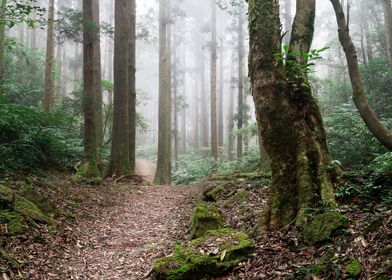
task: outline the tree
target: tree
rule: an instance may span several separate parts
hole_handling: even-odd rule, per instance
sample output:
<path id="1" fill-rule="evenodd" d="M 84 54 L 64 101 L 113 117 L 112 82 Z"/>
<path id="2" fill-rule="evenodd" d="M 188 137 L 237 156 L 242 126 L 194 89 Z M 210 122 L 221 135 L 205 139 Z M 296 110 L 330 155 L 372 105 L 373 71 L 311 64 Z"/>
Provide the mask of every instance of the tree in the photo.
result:
<path id="1" fill-rule="evenodd" d="M 244 65 L 244 30 L 243 32 L 244 16 L 241 4 L 238 9 L 238 31 L 237 29 L 238 35 L 238 110 L 237 129 L 240 130 L 243 128 L 244 122 L 244 69 L 243 71 Z M 241 159 L 243 151 L 243 137 L 240 133 L 237 137 L 237 159 Z"/>
<path id="2" fill-rule="evenodd" d="M 54 100 L 54 73 L 53 69 L 54 59 L 54 0 L 49 0 L 48 15 L 47 37 L 46 52 L 46 56 L 45 79 L 45 94 L 44 109 L 47 113 L 51 110 Z"/>
<path id="3" fill-rule="evenodd" d="M 217 13 L 216 4 L 215 0 L 210 0 L 211 2 L 211 63 L 211 70 L 210 77 L 211 81 L 210 104 L 211 108 L 210 109 L 211 117 L 210 122 L 211 120 L 211 155 L 216 159 L 218 159 L 218 145 L 217 122 L 217 63 Z"/>
<path id="4" fill-rule="evenodd" d="M 133 175 L 135 173 L 136 151 L 136 4 L 135 0 L 130 0 L 130 23 L 129 46 L 129 63 L 128 67 L 129 83 L 129 145 L 130 167 L 130 171 Z"/>
<path id="5" fill-rule="evenodd" d="M 130 10 L 129 0 L 117 0 L 115 3 L 115 28 L 114 51 L 114 58 L 113 62 L 114 66 L 114 83 L 113 106 L 113 130 L 109 172 L 109 176 L 120 176 L 128 173 L 130 169 L 129 142 L 129 86 L 129 77 L 128 73 L 129 63 L 129 41 L 130 27 L 129 8 Z"/>
<path id="6" fill-rule="evenodd" d="M 392 133 L 381 123 L 368 103 L 364 84 L 359 68 L 356 50 L 351 38 L 342 5 L 338 0 L 330 0 L 334 8 L 338 25 L 339 39 L 345 52 L 352 86 L 353 92 L 353 99 L 361 117 L 371 132 L 384 146 L 390 150 L 392 150 Z"/>
<path id="7" fill-rule="evenodd" d="M 99 5 L 98 1 L 90 0 L 83 0 L 83 78 L 84 82 L 83 97 L 84 127 L 84 157 L 82 166 L 76 175 L 76 178 L 93 180 L 101 177 L 98 167 L 98 161 L 99 157 L 98 153 L 100 140 L 98 139 L 100 135 L 99 131 L 100 127 L 97 116 L 98 112 L 97 107 L 99 103 L 98 99 L 99 95 L 101 74 L 100 71 L 100 60 L 97 60 L 98 56 L 97 51 L 99 51 L 99 28 L 97 29 L 99 25 L 99 8 L 95 5 Z"/>
<path id="8" fill-rule="evenodd" d="M 0 22 L 0 82 L 1 84 L 4 77 L 4 63 L 5 49 L 4 45 L 5 41 L 5 22 L 1 21 Z M 0 18 L 3 19 L 5 18 L 6 12 L 6 0 L 1 0 L 0 13 Z M 1 94 L 1 89 L 0 92 Z"/>
<path id="9" fill-rule="evenodd" d="M 170 67 L 169 48 L 167 40 L 168 36 L 167 34 L 168 18 L 167 16 L 168 12 L 168 4 L 167 0 L 160 0 L 159 5 L 159 84 L 159 120 L 158 153 L 157 168 L 154 180 L 154 184 L 171 184 L 171 105 L 171 96 L 169 80 L 170 80 Z"/>
<path id="10" fill-rule="evenodd" d="M 311 208 L 335 208 L 334 190 L 333 186 L 334 176 L 331 166 L 331 160 L 326 143 L 326 137 L 319 108 L 317 103 L 307 82 L 306 71 L 297 76 L 293 75 L 298 65 L 306 66 L 307 62 L 300 53 L 308 53 L 312 42 L 315 13 L 315 0 L 309 0 L 297 1 L 297 11 L 294 21 L 290 46 L 291 51 L 298 54 L 291 58 L 292 62 L 285 66 L 282 60 L 277 59 L 276 55 L 281 53 L 281 42 L 279 10 L 278 1 L 272 0 L 249 0 L 249 18 L 250 50 L 249 67 L 257 118 L 265 149 L 269 156 L 272 174 L 272 183 L 269 194 L 268 202 L 263 214 L 262 227 L 266 230 L 274 230 L 293 223 L 300 225 L 306 221 L 305 210 Z M 288 79 L 294 76 L 296 81 Z"/>
<path id="11" fill-rule="evenodd" d="M 392 68 L 392 13 L 391 0 L 382 0 L 383 4 L 384 12 L 385 25 L 385 29 L 387 48 L 387 54 L 390 67 Z"/>

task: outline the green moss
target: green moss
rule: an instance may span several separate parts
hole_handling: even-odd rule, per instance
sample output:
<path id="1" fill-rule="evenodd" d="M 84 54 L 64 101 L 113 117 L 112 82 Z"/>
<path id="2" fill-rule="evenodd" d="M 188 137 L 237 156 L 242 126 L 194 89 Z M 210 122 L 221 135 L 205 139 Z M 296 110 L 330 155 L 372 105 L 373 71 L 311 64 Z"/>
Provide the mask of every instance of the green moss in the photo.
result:
<path id="1" fill-rule="evenodd" d="M 0 247 L 0 259 L 1 259 L 7 262 L 8 265 L 14 270 L 18 270 L 20 266 L 19 262 L 11 255 L 2 249 Z"/>
<path id="2" fill-rule="evenodd" d="M 355 259 L 350 262 L 350 263 L 345 266 L 345 269 L 348 275 L 352 277 L 358 277 L 361 273 L 361 263 L 356 259 Z"/>
<path id="3" fill-rule="evenodd" d="M 27 217 L 31 218 L 32 220 L 49 224 L 54 224 L 54 220 L 50 218 L 41 212 L 41 210 L 33 203 L 22 196 L 18 195 L 15 195 L 14 208 L 15 211 L 20 213 Z"/>
<path id="4" fill-rule="evenodd" d="M 59 211 L 57 207 L 45 196 L 39 193 L 33 189 L 34 188 L 30 186 L 26 186 L 20 191 L 21 195 L 38 206 L 38 207 L 45 215 L 49 215 L 53 217 L 58 217 L 59 215 Z"/>
<path id="5" fill-rule="evenodd" d="M 7 223 L 8 233 L 12 235 L 16 235 L 22 233 L 24 230 L 24 223 L 22 215 L 13 211 L 3 210 L 5 211 L 0 211 L 0 222 Z"/>
<path id="6" fill-rule="evenodd" d="M 9 207 L 12 203 L 13 202 L 14 194 L 15 193 L 12 189 L 2 185 L 0 185 L 0 208 L 5 208 Z"/>
<path id="7" fill-rule="evenodd" d="M 312 245 L 326 240 L 330 239 L 331 235 L 338 229 L 346 226 L 348 221 L 347 217 L 338 212 L 334 211 L 335 212 L 329 212 L 317 215 L 312 221 L 303 226 L 303 236 L 305 242 Z"/>
<path id="8" fill-rule="evenodd" d="M 102 179 L 101 174 L 97 165 L 94 165 L 88 162 L 84 162 L 80 167 L 76 174 L 71 178 L 74 182 L 87 184 L 98 185 L 102 184 Z"/>
<path id="9" fill-rule="evenodd" d="M 222 230 L 208 231 L 204 237 L 192 241 L 180 246 L 176 247 L 175 252 L 172 256 L 159 259 L 155 262 L 154 271 L 157 279 L 179 280 L 186 279 L 204 279 L 211 276 L 218 276 L 223 274 L 243 261 L 253 252 L 253 242 L 246 234 L 232 229 L 220 229 Z"/>
<path id="10" fill-rule="evenodd" d="M 248 191 L 247 191 L 244 189 L 240 189 L 232 198 L 233 201 L 240 204 L 245 202 L 249 199 L 249 195 Z"/>
<path id="11" fill-rule="evenodd" d="M 216 202 L 220 200 L 220 196 L 223 190 L 224 190 L 223 186 L 217 185 L 219 186 L 214 186 L 207 189 L 203 194 L 203 198 L 205 201 L 212 202 Z"/>
<path id="12" fill-rule="evenodd" d="M 201 237 L 209 230 L 218 229 L 222 227 L 224 223 L 224 219 L 220 212 L 218 208 L 212 205 L 198 204 L 196 208 L 194 213 L 192 217 L 192 221 L 190 230 L 192 239 L 196 238 Z"/>

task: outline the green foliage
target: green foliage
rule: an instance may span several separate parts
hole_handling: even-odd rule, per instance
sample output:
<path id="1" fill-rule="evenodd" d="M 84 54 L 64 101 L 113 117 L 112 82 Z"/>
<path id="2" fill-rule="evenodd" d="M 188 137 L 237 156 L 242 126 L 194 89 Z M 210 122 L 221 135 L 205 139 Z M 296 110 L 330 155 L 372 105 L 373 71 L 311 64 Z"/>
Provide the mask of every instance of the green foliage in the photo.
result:
<path id="1" fill-rule="evenodd" d="M 61 112 L 46 114 L 35 108 L 13 104 L 0 99 L 0 157 L 2 160 L 0 163 L 0 175 L 12 171 L 31 171 L 48 167 L 60 167 L 71 168 L 81 158 L 82 152 L 81 142 L 78 130 L 74 119 Z"/>
<path id="2" fill-rule="evenodd" d="M 25 23 L 29 26 L 28 27 L 34 28 L 36 25 L 43 26 L 45 22 L 44 16 L 45 14 L 45 9 L 41 7 L 37 4 L 38 0 L 8 0 L 7 2 L 5 18 L 0 18 L 0 24 L 4 24 L 10 28 L 14 27 L 16 24 Z M 36 15 L 33 18 L 33 12 Z"/>

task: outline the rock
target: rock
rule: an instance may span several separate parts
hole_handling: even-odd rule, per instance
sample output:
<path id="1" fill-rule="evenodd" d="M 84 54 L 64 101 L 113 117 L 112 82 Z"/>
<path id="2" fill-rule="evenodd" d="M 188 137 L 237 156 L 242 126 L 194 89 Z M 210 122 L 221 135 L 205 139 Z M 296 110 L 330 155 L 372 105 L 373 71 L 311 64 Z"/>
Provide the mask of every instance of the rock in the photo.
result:
<path id="1" fill-rule="evenodd" d="M 218 229 L 222 227 L 224 223 L 224 219 L 218 208 L 212 205 L 199 204 L 196 209 L 192 217 L 192 221 L 190 231 L 192 239 L 201 237 L 209 230 L 213 230 Z"/>
<path id="2" fill-rule="evenodd" d="M 253 241 L 244 233 L 231 229 L 226 228 L 221 230 L 208 231 L 204 237 L 193 240 L 183 245 L 177 246 L 173 255 L 171 256 L 159 259 L 155 262 L 154 271 L 156 279 L 179 280 L 193 280 L 204 279 L 207 277 L 220 276 L 236 266 L 241 262 L 247 259 L 253 251 Z"/>
<path id="3" fill-rule="evenodd" d="M 0 185 L 0 208 L 4 209 L 10 207 L 12 204 L 14 197 L 14 195 L 15 191 L 8 187 L 2 186 L 4 185 Z"/>
<path id="4" fill-rule="evenodd" d="M 347 226 L 348 221 L 347 217 L 336 211 L 328 212 L 315 216 L 312 221 L 304 225 L 303 230 L 303 237 L 305 242 L 311 245 L 330 239 L 331 235 L 338 229 Z"/>
<path id="5" fill-rule="evenodd" d="M 23 197 L 23 196 L 16 194 L 15 197 L 14 206 L 14 210 L 19 213 L 23 214 L 25 216 L 30 218 L 35 221 L 41 222 L 49 224 L 54 224 L 54 220 L 43 214 L 41 210 L 32 202 Z"/>
<path id="6" fill-rule="evenodd" d="M 34 188 L 30 186 L 26 186 L 21 190 L 20 194 L 28 200 L 32 202 L 36 205 L 37 205 L 40 210 L 47 215 L 49 215 L 55 218 L 59 216 L 59 211 L 55 205 L 45 196 L 41 194 L 34 190 Z"/>
<path id="7" fill-rule="evenodd" d="M 347 273 L 350 277 L 356 277 L 360 276 L 361 272 L 361 263 L 356 259 L 355 259 L 350 262 L 350 263 L 345 266 L 345 269 Z"/>
<path id="8" fill-rule="evenodd" d="M 216 202 L 220 200 L 220 196 L 222 192 L 224 189 L 222 186 L 218 185 L 219 186 L 215 186 L 207 188 L 203 193 L 203 200 L 209 202 Z"/>

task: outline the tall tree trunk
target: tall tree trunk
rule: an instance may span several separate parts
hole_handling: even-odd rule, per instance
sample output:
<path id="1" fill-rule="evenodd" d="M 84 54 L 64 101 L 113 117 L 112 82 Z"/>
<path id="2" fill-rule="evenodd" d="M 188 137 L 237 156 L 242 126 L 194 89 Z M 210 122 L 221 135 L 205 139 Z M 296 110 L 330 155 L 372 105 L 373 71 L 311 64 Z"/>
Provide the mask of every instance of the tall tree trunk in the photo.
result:
<path id="1" fill-rule="evenodd" d="M 93 44 L 94 62 L 94 89 L 96 96 L 96 110 L 97 132 L 98 159 L 99 163 L 101 159 L 101 152 L 103 144 L 103 139 L 104 135 L 103 128 L 103 102 L 102 89 L 101 58 L 101 52 L 100 29 L 100 10 L 99 1 L 93 1 L 93 22 L 95 30 L 95 36 Z"/>
<path id="2" fill-rule="evenodd" d="M 187 145 L 187 91 L 186 66 L 186 38 L 185 35 L 182 41 L 183 46 L 182 51 L 182 56 L 183 66 L 182 64 L 183 72 L 183 86 L 182 84 L 183 94 L 182 93 L 183 98 L 182 116 L 181 141 L 181 151 L 184 155 L 186 153 Z M 184 25 L 185 27 L 185 22 Z"/>
<path id="3" fill-rule="evenodd" d="M 115 28 L 114 51 L 114 82 L 113 131 L 110 164 L 109 176 L 120 176 L 129 173 L 130 169 L 129 142 L 129 110 L 129 90 L 128 86 L 129 80 L 128 70 L 129 56 L 129 36 L 130 32 L 129 5 L 129 0 L 115 0 Z"/>
<path id="4" fill-rule="evenodd" d="M 211 83 L 210 102 L 211 110 L 210 112 L 211 116 L 211 154 L 214 159 L 218 159 L 218 146 L 217 123 L 217 79 L 217 22 L 217 18 L 216 4 L 215 0 L 211 0 L 211 71 L 210 75 Z"/>
<path id="5" fill-rule="evenodd" d="M 170 74 L 170 61 L 167 28 L 168 30 L 168 17 L 167 0 L 160 0 L 159 3 L 159 79 L 159 120 L 158 153 L 157 168 L 154 180 L 154 184 L 171 184 L 171 107 L 171 92 L 169 84 Z"/>
<path id="6" fill-rule="evenodd" d="M 180 106 L 178 98 L 178 76 L 177 67 L 178 69 L 177 60 L 177 43 L 178 45 L 177 39 L 176 32 L 173 32 L 173 43 L 172 47 L 173 51 L 172 55 L 173 57 L 172 69 L 173 77 L 173 84 L 172 86 L 173 96 L 172 100 L 174 117 L 174 127 L 173 131 L 174 135 L 173 134 L 174 146 L 174 152 L 175 170 L 178 170 L 179 166 L 179 132 L 178 134 L 179 128 L 179 108 Z"/>
<path id="7" fill-rule="evenodd" d="M 205 57 L 204 52 L 202 48 L 200 48 L 200 64 L 201 62 L 200 72 L 201 78 L 200 76 L 201 90 L 201 99 L 202 121 L 202 143 L 203 147 L 207 147 L 209 146 L 209 142 L 208 138 L 209 134 L 208 129 L 208 122 L 207 101 L 207 94 L 205 76 L 206 76 L 205 65 Z"/>
<path id="8" fill-rule="evenodd" d="M 223 40 L 222 38 L 220 46 L 219 65 L 219 75 L 220 73 L 219 83 L 218 114 L 218 144 L 221 148 L 222 147 L 224 142 L 224 123 L 223 108 L 224 100 L 223 96 L 224 84 L 224 55 L 223 44 Z"/>
<path id="9" fill-rule="evenodd" d="M 234 126 L 234 97 L 235 93 L 234 72 L 234 53 L 233 53 L 231 62 L 230 83 L 230 97 L 229 102 L 228 123 L 228 158 L 231 162 L 234 158 L 234 150 L 233 152 L 234 147 L 234 143 L 235 137 L 233 136 Z"/>
<path id="10" fill-rule="evenodd" d="M 0 86 L 2 83 L 4 78 L 5 62 L 5 24 L 1 22 L 0 23 Z M 6 5 L 7 1 L 5 0 L 1 0 L 0 12 L 0 16 L 1 18 L 5 18 L 6 14 Z M 2 90 L 0 87 L 0 95 L 2 94 Z"/>
<path id="11" fill-rule="evenodd" d="M 356 50 L 351 38 L 342 6 L 338 0 L 330 0 L 333 6 L 335 11 L 339 29 L 339 38 L 345 52 L 347 60 L 349 71 L 353 92 L 353 99 L 361 117 L 371 132 L 387 149 L 392 150 L 392 133 L 380 122 L 368 103 L 364 85 L 359 68 Z"/>
<path id="12" fill-rule="evenodd" d="M 49 112 L 51 110 L 54 100 L 54 73 L 53 69 L 54 59 L 54 0 L 49 0 L 48 15 L 47 37 L 46 52 L 45 80 L 45 95 L 44 108 L 45 112 Z"/>
<path id="13" fill-rule="evenodd" d="M 385 24 L 385 28 L 387 47 L 387 52 L 389 64 L 392 69 L 392 13 L 391 0 L 383 0 L 384 14 Z"/>
<path id="14" fill-rule="evenodd" d="M 131 33 L 129 35 L 129 66 L 128 70 L 129 80 L 129 145 L 130 167 L 130 171 L 133 175 L 135 173 L 136 153 L 136 101 L 137 97 L 136 90 L 136 0 L 130 0 L 130 29 Z"/>
<path id="15" fill-rule="evenodd" d="M 199 110 L 200 94 L 200 90 L 199 81 L 197 78 L 197 73 L 194 80 L 195 85 L 194 90 L 195 88 L 194 97 L 194 114 L 193 121 L 194 125 L 193 129 L 194 135 L 194 139 L 193 143 L 195 148 L 198 148 L 199 146 Z"/>
<path id="16" fill-rule="evenodd" d="M 100 178 L 100 173 L 98 167 L 98 128 L 96 107 L 97 105 L 96 82 L 96 65 L 94 44 L 96 43 L 97 37 L 96 28 L 94 22 L 94 0 L 83 0 L 83 69 L 84 89 L 83 93 L 84 129 L 84 157 L 83 164 L 76 175 L 76 178 L 81 180 L 90 179 L 92 180 Z"/>
<path id="17" fill-rule="evenodd" d="M 366 44 L 366 48 L 367 56 L 369 61 L 373 59 L 374 57 L 373 50 L 373 46 L 372 41 L 370 37 L 369 22 L 370 21 L 369 14 L 369 6 L 366 0 L 362 0 L 361 4 L 361 9 L 363 13 L 363 17 L 362 20 L 365 36 Z"/>
<path id="18" fill-rule="evenodd" d="M 331 159 L 326 144 L 325 134 L 318 105 L 308 87 L 293 88 L 296 85 L 289 85 L 286 73 L 285 67 L 282 62 L 275 59 L 274 54 L 281 52 L 280 23 L 278 1 L 274 0 L 249 0 L 249 7 L 250 59 L 249 60 L 251 81 L 257 117 L 265 149 L 270 158 L 272 177 L 272 182 L 267 205 L 264 212 L 262 224 L 264 229 L 278 229 L 294 222 L 299 226 L 306 221 L 305 209 L 314 208 L 335 207 L 333 183 L 333 175 L 330 170 Z M 312 41 L 315 11 L 315 0 L 297 0 L 297 12 L 292 29 L 291 49 L 306 53 Z M 298 54 L 298 64 L 302 59 Z M 301 92 L 294 93 L 295 89 Z"/>
<path id="19" fill-rule="evenodd" d="M 30 47 L 31 49 L 35 49 L 36 47 L 36 28 L 30 28 Z M 32 15 L 33 20 L 36 20 L 36 14 L 34 11 Z"/>
<path id="20" fill-rule="evenodd" d="M 288 45 L 290 41 L 292 25 L 292 3 L 291 1 L 293 0 L 286 0 L 284 1 L 285 5 L 285 13 L 284 17 L 285 29 L 285 35 L 283 39 L 284 40 L 284 44 Z"/>
<path id="21" fill-rule="evenodd" d="M 244 65 L 244 33 L 243 29 L 244 19 L 244 15 L 242 7 L 239 7 L 238 16 L 238 31 L 237 29 L 238 35 L 238 112 L 237 129 L 240 130 L 243 128 L 244 120 L 244 69 L 243 71 Z M 240 133 L 237 136 L 237 159 L 241 159 L 243 152 L 243 137 Z"/>

